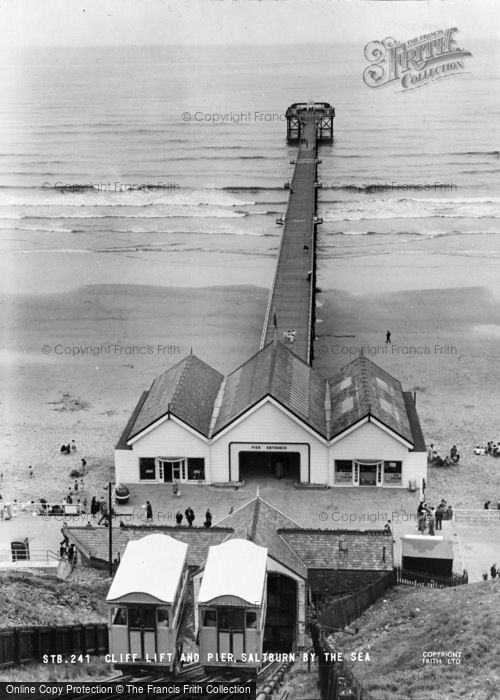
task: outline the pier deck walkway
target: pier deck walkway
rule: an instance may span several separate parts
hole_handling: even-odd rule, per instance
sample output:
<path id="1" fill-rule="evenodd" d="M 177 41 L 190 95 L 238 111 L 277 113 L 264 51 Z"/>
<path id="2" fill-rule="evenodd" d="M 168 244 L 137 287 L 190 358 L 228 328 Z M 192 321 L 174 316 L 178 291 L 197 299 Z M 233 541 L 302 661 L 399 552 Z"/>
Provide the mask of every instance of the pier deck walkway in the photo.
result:
<path id="1" fill-rule="evenodd" d="M 302 131 L 294 173 L 291 185 L 283 232 L 275 274 L 271 291 L 261 341 L 261 347 L 272 341 L 276 332 L 277 339 L 290 345 L 292 351 L 310 364 L 312 360 L 312 345 L 314 329 L 315 253 L 315 225 L 317 190 L 315 184 L 317 177 L 317 149 L 316 114 L 312 111 L 303 113 Z M 292 335 L 287 337 L 290 330 Z"/>

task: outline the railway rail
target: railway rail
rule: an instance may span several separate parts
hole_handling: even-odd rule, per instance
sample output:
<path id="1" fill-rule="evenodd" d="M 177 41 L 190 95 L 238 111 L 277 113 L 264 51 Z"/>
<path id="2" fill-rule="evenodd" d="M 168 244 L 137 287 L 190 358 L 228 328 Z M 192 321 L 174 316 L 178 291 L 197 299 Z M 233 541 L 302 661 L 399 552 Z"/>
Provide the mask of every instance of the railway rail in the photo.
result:
<path id="1" fill-rule="evenodd" d="M 237 683 L 239 687 L 251 686 L 255 682 L 257 686 L 256 695 L 262 694 L 267 686 L 267 679 L 281 669 L 286 672 L 285 667 L 291 665 L 278 662 L 270 662 L 256 673 L 254 677 L 243 680 L 237 668 L 229 668 L 221 672 L 207 674 L 199 663 L 190 664 L 177 673 L 175 677 L 157 672 L 145 675 L 135 675 L 129 674 L 99 681 L 98 685 L 118 688 L 113 694 L 106 692 L 98 693 L 92 693 L 92 698 L 107 697 L 116 700 L 128 700 L 139 695 L 158 698 L 158 700 L 181 700 L 187 696 L 185 692 L 162 692 L 162 687 L 188 683 L 199 684 L 218 684 L 230 686 Z M 62 693 L 57 696 L 63 700 L 87 700 L 90 695 L 75 693 Z M 245 694 L 241 692 L 221 692 L 216 694 L 217 700 L 230 700 Z M 66 680 L 74 685 L 96 685 L 95 681 Z M 215 694 L 201 693 L 195 695 L 202 700 L 213 699 Z M 35 700 L 46 698 L 46 694 L 30 695 Z M 136 686 L 132 692 L 127 689 L 132 685 Z"/>

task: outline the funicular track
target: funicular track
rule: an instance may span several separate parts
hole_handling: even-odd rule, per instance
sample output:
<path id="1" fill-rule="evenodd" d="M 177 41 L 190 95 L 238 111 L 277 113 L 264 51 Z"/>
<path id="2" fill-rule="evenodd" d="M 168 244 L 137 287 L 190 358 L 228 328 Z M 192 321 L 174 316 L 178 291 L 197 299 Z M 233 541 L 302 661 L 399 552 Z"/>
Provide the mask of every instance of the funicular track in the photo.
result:
<path id="1" fill-rule="evenodd" d="M 75 686 L 82 685 L 95 685 L 115 687 L 116 691 L 109 694 L 105 691 L 101 693 L 92 693 L 92 698 L 109 697 L 115 700 L 127 700 L 141 695 L 145 697 L 154 697 L 160 699 L 180 700 L 186 696 L 182 689 L 178 692 L 163 692 L 161 687 L 174 684 L 182 688 L 186 683 L 199 684 L 218 684 L 230 686 L 237 683 L 240 687 L 250 685 L 255 681 L 257 688 L 257 695 L 262 692 L 268 679 L 282 667 L 288 665 L 278 662 L 272 662 L 262 667 L 251 679 L 245 674 L 244 680 L 237 668 L 229 667 L 215 673 L 207 674 L 199 663 L 195 663 L 187 665 L 175 675 L 165 674 L 160 671 L 141 675 L 128 674 L 97 682 L 91 681 L 66 680 Z M 63 693 L 57 696 L 65 700 L 87 700 L 89 694 Z M 228 700 L 232 698 L 241 697 L 241 692 L 220 692 L 216 694 L 217 700 Z M 196 697 L 202 700 L 213 700 L 214 694 L 197 693 Z M 33 695 L 34 700 L 41 700 L 47 695 Z M 134 685 L 134 691 L 127 690 L 129 685 Z"/>

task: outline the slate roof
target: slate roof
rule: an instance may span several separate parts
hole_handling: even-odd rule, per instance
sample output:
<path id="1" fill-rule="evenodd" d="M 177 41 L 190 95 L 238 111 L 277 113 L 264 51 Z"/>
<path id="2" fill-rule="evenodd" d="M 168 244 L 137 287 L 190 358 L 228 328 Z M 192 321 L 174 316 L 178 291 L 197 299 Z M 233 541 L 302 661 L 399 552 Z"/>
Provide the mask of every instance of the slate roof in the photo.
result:
<path id="1" fill-rule="evenodd" d="M 307 567 L 304 562 L 277 531 L 284 528 L 290 528 L 295 529 L 300 526 L 261 498 L 256 497 L 233 512 L 217 523 L 217 527 L 230 528 L 234 531 L 228 538 L 247 539 L 260 546 L 267 548 L 269 556 L 304 578 L 307 578 Z"/>
<path id="2" fill-rule="evenodd" d="M 411 392 L 403 392 L 404 399 L 408 418 L 413 438 L 414 448 L 413 446 L 413 451 L 418 452 L 426 452 L 427 450 L 424 438 L 413 397 Z"/>
<path id="3" fill-rule="evenodd" d="M 210 547 L 235 539 L 247 540 L 267 549 L 268 556 L 306 580 L 311 569 L 335 570 L 362 570 L 381 571 L 390 570 L 393 565 L 392 535 L 384 530 L 356 530 L 340 529 L 336 530 L 303 528 L 258 496 L 217 522 L 213 528 L 137 527 L 113 528 L 113 560 L 119 552 L 122 557 L 128 541 L 141 539 L 150 534 L 166 534 L 188 545 L 187 556 L 188 566 L 199 569 L 207 560 Z M 108 561 L 109 532 L 107 528 L 93 527 L 65 527 L 64 531 L 85 557 L 99 560 L 104 563 Z M 347 548 L 344 556 L 339 546 L 339 540 L 344 540 Z"/>
<path id="4" fill-rule="evenodd" d="M 205 436 L 208 436 L 214 404 L 224 376 L 192 354 L 191 354 L 169 369 L 155 379 L 140 409 L 128 436 L 128 441 L 169 412 Z"/>
<path id="5" fill-rule="evenodd" d="M 148 395 L 148 391 L 144 391 L 139 400 L 120 437 L 115 449 L 122 450 L 132 450 L 132 446 L 128 444 L 128 437 L 140 411 Z"/>
<path id="6" fill-rule="evenodd" d="M 228 376 L 225 383 L 221 405 L 217 417 L 213 434 L 216 434 L 265 397 L 270 395 L 296 416 L 301 419 L 323 436 L 327 436 L 326 425 L 325 402 L 326 384 L 322 377 L 304 361 L 279 342 L 271 342 Z"/>
<path id="7" fill-rule="evenodd" d="M 300 528 L 286 528 L 279 531 L 281 536 L 305 563 L 308 569 L 356 570 L 385 571 L 392 570 L 394 553 L 393 549 L 392 534 L 382 530 L 348 530 L 344 529 L 334 530 L 324 530 Z M 340 541 L 345 545 L 345 550 L 340 549 Z"/>
<path id="8" fill-rule="evenodd" d="M 417 413 L 411 394 L 403 392 L 400 382 L 365 356 L 360 356 L 342 368 L 332 377 L 326 381 L 311 367 L 280 342 L 271 342 L 229 375 L 225 381 L 223 375 L 191 354 L 159 376 L 153 383 L 150 390 L 142 395 L 117 445 L 117 449 L 131 449 L 127 442 L 169 412 L 207 438 L 212 438 L 262 400 L 269 396 L 323 437 L 330 440 L 368 416 L 372 416 L 413 445 L 414 451 L 425 451 L 425 444 Z"/>
<path id="9" fill-rule="evenodd" d="M 406 440 L 413 443 L 413 437 L 407 413 L 407 407 L 400 382 L 366 357 L 361 355 L 338 371 L 329 381 L 331 412 L 329 438 L 333 438 L 368 415 L 373 416 Z"/>
<path id="10" fill-rule="evenodd" d="M 145 526 L 132 528 L 122 528 L 114 527 L 112 540 L 113 552 L 113 559 L 115 559 L 118 553 L 122 556 L 128 542 L 142 538 L 150 534 L 166 534 L 177 540 L 188 544 L 187 560 L 188 566 L 199 567 L 207 557 L 209 547 L 223 542 L 231 533 L 229 529 L 211 528 L 188 528 L 166 527 L 158 528 Z M 107 528 L 95 527 L 66 527 L 64 529 L 69 538 L 86 557 L 108 562 L 109 532 Z"/>

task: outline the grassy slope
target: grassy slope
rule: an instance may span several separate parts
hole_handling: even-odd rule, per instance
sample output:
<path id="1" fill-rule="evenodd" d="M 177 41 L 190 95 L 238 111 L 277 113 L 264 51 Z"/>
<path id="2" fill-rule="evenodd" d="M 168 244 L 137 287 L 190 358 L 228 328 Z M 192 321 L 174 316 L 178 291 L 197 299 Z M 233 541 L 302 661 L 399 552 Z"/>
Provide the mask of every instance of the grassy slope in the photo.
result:
<path id="1" fill-rule="evenodd" d="M 399 587 L 390 591 L 351 626 L 360 628 L 355 636 L 343 634 L 332 640 L 332 647 L 345 653 L 353 651 L 369 652 L 371 661 L 350 663 L 354 674 L 375 697 L 385 700 L 454 700 L 458 698 L 491 699 L 500 698 L 500 581 L 490 581 L 442 590 Z M 423 665 L 422 658 L 425 651 L 462 651 L 460 665 L 449 665 L 444 658 L 442 665 Z"/>
<path id="2" fill-rule="evenodd" d="M 16 626 L 47 625 L 106 622 L 105 599 L 110 582 L 93 581 L 91 585 L 72 582 L 61 582 L 42 575 L 29 575 L 14 572 L 0 574 L 0 628 Z"/>

